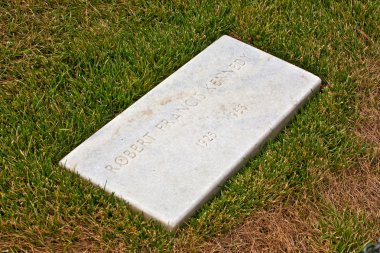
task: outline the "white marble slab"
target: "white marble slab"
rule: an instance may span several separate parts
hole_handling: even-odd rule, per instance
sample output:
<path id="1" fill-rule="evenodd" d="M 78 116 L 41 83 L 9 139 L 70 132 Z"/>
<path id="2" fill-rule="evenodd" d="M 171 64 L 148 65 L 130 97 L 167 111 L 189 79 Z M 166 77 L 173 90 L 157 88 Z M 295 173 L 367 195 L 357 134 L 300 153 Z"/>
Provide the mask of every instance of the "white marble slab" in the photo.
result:
<path id="1" fill-rule="evenodd" d="M 228 36 L 223 36 L 191 60 L 76 148 L 60 161 L 60 165 L 77 172 L 83 177 L 124 199 L 135 209 L 160 222 L 169 230 L 173 230 L 190 216 L 221 187 L 226 180 L 251 156 L 255 154 L 264 143 L 279 132 L 308 98 L 319 89 L 321 81 L 318 77 L 299 68 Z"/>

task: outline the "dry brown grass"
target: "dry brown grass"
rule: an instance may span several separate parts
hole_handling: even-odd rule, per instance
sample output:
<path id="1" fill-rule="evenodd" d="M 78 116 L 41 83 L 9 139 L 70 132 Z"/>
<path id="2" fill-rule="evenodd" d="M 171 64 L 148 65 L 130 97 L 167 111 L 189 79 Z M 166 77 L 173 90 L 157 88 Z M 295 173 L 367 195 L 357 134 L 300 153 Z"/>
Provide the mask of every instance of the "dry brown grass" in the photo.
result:
<path id="1" fill-rule="evenodd" d="M 361 78 L 360 97 L 361 102 L 360 103 L 360 116 L 357 122 L 356 127 L 356 134 L 361 137 L 365 141 L 374 145 L 377 158 L 379 157 L 380 139 L 380 70 L 380 48 L 375 55 L 373 60 L 368 61 L 364 62 L 366 68 L 363 69 L 359 74 Z"/>
<path id="2" fill-rule="evenodd" d="M 8 238 L 0 237 L 0 250 L 11 248 L 17 252 L 34 252 L 38 253 L 47 252 L 87 252 L 91 253 L 102 252 L 124 252 L 126 247 L 123 238 L 115 238 L 111 240 L 104 240 L 102 236 L 104 228 L 101 228 L 94 223 L 89 223 L 93 226 L 89 226 L 88 221 L 86 224 L 77 220 L 64 225 L 53 235 L 43 235 L 48 231 L 39 231 L 34 234 L 34 243 L 31 243 L 30 236 L 23 236 Z"/>
<path id="3" fill-rule="evenodd" d="M 349 208 L 357 212 L 365 212 L 370 215 L 380 217 L 379 201 L 380 195 L 380 47 L 377 47 L 372 58 L 363 61 L 364 68 L 355 74 L 358 76 L 360 86 L 358 95 L 360 100 L 359 117 L 355 125 L 355 133 L 363 142 L 367 143 L 369 147 L 373 148 L 373 152 L 365 157 L 360 158 L 358 168 L 344 171 L 335 176 L 327 175 L 328 181 L 328 187 L 325 193 L 325 198 L 332 203 L 338 208 Z"/>
<path id="4" fill-rule="evenodd" d="M 248 221 L 241 226 L 225 235 L 214 239 L 204 245 L 203 251 L 214 252 L 307 252 L 311 251 L 316 252 L 327 250 L 329 248 L 319 245 L 317 239 L 322 234 L 312 225 L 317 223 L 316 218 L 318 214 L 312 203 L 304 204 L 300 203 L 292 206 L 278 206 L 271 210 L 265 210 L 256 212 Z"/>
<path id="5" fill-rule="evenodd" d="M 324 199 L 333 205 L 337 210 L 344 210 L 348 209 L 359 214 L 365 214 L 371 218 L 380 218 L 380 211 L 379 207 L 380 195 L 380 165 L 379 161 L 375 158 L 362 161 L 358 169 L 348 170 L 343 171 L 337 175 L 326 174 L 327 182 L 326 190 L 324 193 Z"/>

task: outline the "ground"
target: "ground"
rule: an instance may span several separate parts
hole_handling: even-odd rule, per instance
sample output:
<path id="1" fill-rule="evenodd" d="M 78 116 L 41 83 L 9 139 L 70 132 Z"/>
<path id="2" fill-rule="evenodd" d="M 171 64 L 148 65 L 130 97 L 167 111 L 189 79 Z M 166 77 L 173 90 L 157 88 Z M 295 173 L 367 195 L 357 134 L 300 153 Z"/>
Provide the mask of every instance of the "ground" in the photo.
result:
<path id="1" fill-rule="evenodd" d="M 380 236 L 380 129 L 380 102 L 380 1 L 293 1 L 289 0 L 257 1 L 154 1 L 11 0 L 0 2 L 0 252 L 205 252 L 357 252 Z M 229 180 L 218 194 L 177 231 L 170 234 L 154 222 L 144 220 L 141 215 L 132 212 L 123 201 L 58 166 L 58 161 L 70 151 L 223 34 L 232 36 L 311 72 L 322 78 L 322 89 L 296 116 L 290 124 L 238 173 Z"/>

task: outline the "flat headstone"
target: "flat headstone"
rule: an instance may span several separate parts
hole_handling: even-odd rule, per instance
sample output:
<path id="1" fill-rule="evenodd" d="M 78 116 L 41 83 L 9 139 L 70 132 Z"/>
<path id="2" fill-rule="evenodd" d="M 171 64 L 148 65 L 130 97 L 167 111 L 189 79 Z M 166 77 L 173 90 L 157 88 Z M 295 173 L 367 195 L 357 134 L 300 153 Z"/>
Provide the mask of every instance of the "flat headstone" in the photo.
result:
<path id="1" fill-rule="evenodd" d="M 318 91 L 321 81 L 317 76 L 246 44 L 227 36 L 223 36 L 212 44 L 86 140 L 60 161 L 60 165 L 78 173 L 83 177 L 127 201 L 133 209 L 140 211 L 147 217 L 157 220 L 170 230 L 174 229 L 190 216 L 217 191 L 229 177 L 241 167 L 250 156 L 254 155 L 267 140 L 276 135 L 314 92 Z"/>

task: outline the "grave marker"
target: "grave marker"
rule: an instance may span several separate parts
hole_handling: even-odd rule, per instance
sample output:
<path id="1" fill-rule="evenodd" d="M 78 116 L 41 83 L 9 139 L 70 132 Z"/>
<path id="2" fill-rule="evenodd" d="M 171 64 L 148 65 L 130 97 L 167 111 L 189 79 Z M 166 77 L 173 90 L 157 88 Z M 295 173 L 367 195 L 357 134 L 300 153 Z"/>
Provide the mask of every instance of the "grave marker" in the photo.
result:
<path id="1" fill-rule="evenodd" d="M 255 154 L 264 143 L 279 132 L 312 94 L 319 90 L 321 81 L 317 76 L 230 37 L 223 36 L 191 60 L 81 144 L 60 161 L 60 165 L 78 173 L 83 177 L 127 201 L 131 207 L 160 222 L 169 230 L 173 230 L 190 216 L 218 190 L 228 178 L 246 162 L 248 158 Z"/>

